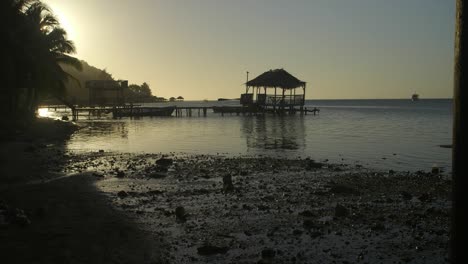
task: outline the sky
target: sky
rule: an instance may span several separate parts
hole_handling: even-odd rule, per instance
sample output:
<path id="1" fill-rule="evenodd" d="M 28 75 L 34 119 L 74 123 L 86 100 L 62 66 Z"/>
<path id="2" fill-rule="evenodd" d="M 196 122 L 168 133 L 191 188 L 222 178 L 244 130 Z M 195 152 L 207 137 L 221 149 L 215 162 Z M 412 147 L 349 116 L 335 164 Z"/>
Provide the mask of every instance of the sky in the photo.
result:
<path id="1" fill-rule="evenodd" d="M 307 84 L 306 98 L 311 99 L 347 99 L 408 98 L 415 92 L 422 98 L 448 98 L 453 96 L 453 74 L 455 11 L 454 0 L 220 0 L 43 0 L 53 10 L 77 48 L 75 56 L 98 68 L 106 69 L 116 78 L 139 84 L 147 82 L 155 95 L 167 98 L 181 96 L 188 100 L 227 98 L 238 98 L 245 89 L 246 71 L 250 71 L 249 80 L 270 69 L 283 68 Z"/>

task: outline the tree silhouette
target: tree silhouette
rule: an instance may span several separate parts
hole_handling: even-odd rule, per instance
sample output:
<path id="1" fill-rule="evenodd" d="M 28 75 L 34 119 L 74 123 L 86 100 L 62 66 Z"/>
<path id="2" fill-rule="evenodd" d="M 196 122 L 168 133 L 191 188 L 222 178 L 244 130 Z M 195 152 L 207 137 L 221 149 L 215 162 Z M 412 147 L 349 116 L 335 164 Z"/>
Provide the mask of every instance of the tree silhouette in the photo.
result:
<path id="1" fill-rule="evenodd" d="M 13 117 L 22 119 L 33 117 L 39 98 L 51 95 L 63 99 L 65 91 L 65 81 L 74 77 L 65 72 L 60 65 L 69 65 L 77 69 L 81 69 L 81 64 L 79 60 L 69 55 L 75 53 L 75 47 L 72 41 L 67 38 L 66 31 L 60 26 L 58 21 L 47 6 L 39 0 L 2 0 L 0 8 L 2 20 L 0 33 L 4 38 L 5 49 L 3 51 L 8 70 L 4 79 L 6 84 L 1 93 L 5 94 L 4 100 L 8 102 L 5 110 Z"/>

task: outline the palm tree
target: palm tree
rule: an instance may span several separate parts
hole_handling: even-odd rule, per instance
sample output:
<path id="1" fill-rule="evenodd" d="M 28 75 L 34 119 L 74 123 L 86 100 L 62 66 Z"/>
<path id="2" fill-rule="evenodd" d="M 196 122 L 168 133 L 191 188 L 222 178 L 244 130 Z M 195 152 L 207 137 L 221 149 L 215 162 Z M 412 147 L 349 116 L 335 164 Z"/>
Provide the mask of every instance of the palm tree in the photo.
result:
<path id="1" fill-rule="evenodd" d="M 80 82 L 62 69 L 61 64 L 69 65 L 81 71 L 81 61 L 67 54 L 75 53 L 76 49 L 72 41 L 67 39 L 66 31 L 60 27 L 59 23 L 46 5 L 39 1 L 33 1 L 26 9 L 24 13 L 28 22 L 30 23 L 30 34 L 34 41 L 31 48 L 33 57 L 31 65 L 32 67 L 31 72 L 33 76 L 34 85 L 28 88 L 29 93 L 28 100 L 30 111 L 34 111 L 37 105 L 37 99 L 41 96 L 47 96 L 51 95 L 67 103 L 65 99 L 65 82 L 70 78 L 75 79 L 78 83 Z"/>
<path id="2" fill-rule="evenodd" d="M 0 6 L 2 10 L 0 14 L 8 23 L 1 23 L 0 34 L 6 38 L 5 60 L 9 70 L 6 75 L 6 87 L 3 92 L 11 103 L 9 109 L 14 114 L 33 116 L 38 103 L 38 99 L 45 96 L 52 96 L 64 100 L 65 88 L 64 82 L 69 78 L 75 79 L 64 71 L 59 65 L 63 64 L 70 65 L 81 71 L 81 64 L 79 60 L 69 55 L 75 52 L 75 47 L 72 41 L 67 39 L 66 31 L 60 26 L 58 21 L 47 6 L 38 0 L 2 0 Z"/>

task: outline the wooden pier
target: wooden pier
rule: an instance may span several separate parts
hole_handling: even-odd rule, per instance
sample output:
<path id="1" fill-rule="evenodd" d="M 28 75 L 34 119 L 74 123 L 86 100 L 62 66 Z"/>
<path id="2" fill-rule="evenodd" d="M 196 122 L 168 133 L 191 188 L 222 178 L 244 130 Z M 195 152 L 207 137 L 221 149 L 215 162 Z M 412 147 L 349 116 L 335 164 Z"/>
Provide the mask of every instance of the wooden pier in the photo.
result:
<path id="1" fill-rule="evenodd" d="M 184 117 L 201 116 L 206 117 L 209 110 L 210 111 L 223 116 L 227 114 L 232 115 L 254 115 L 275 114 L 279 115 L 290 114 L 290 115 L 298 113 L 304 115 L 311 113 L 315 115 L 321 111 L 317 108 L 309 109 L 306 107 L 295 108 L 291 107 L 283 109 L 275 109 L 255 107 L 235 106 L 213 106 L 209 107 L 205 106 L 200 107 L 194 106 L 177 106 L 155 107 L 146 107 L 138 105 L 86 107 L 59 105 L 51 105 L 47 106 L 42 106 L 39 108 L 46 108 L 55 112 L 63 114 L 64 118 L 68 118 L 68 115 L 71 114 L 73 120 L 76 121 L 82 119 L 92 120 L 106 118 L 117 118 L 128 117 L 135 118 L 147 116 L 158 116 L 162 117 L 167 116 Z"/>

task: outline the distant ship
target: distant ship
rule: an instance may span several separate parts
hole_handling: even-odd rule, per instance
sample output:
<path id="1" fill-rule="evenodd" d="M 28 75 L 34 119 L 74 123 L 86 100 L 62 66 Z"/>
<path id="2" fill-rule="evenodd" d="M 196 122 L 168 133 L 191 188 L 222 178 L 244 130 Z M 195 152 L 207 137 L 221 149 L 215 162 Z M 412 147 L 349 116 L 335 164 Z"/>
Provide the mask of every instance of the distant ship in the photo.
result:
<path id="1" fill-rule="evenodd" d="M 411 100 L 414 101 L 418 101 L 419 99 L 419 95 L 415 93 L 415 94 L 412 95 Z"/>

